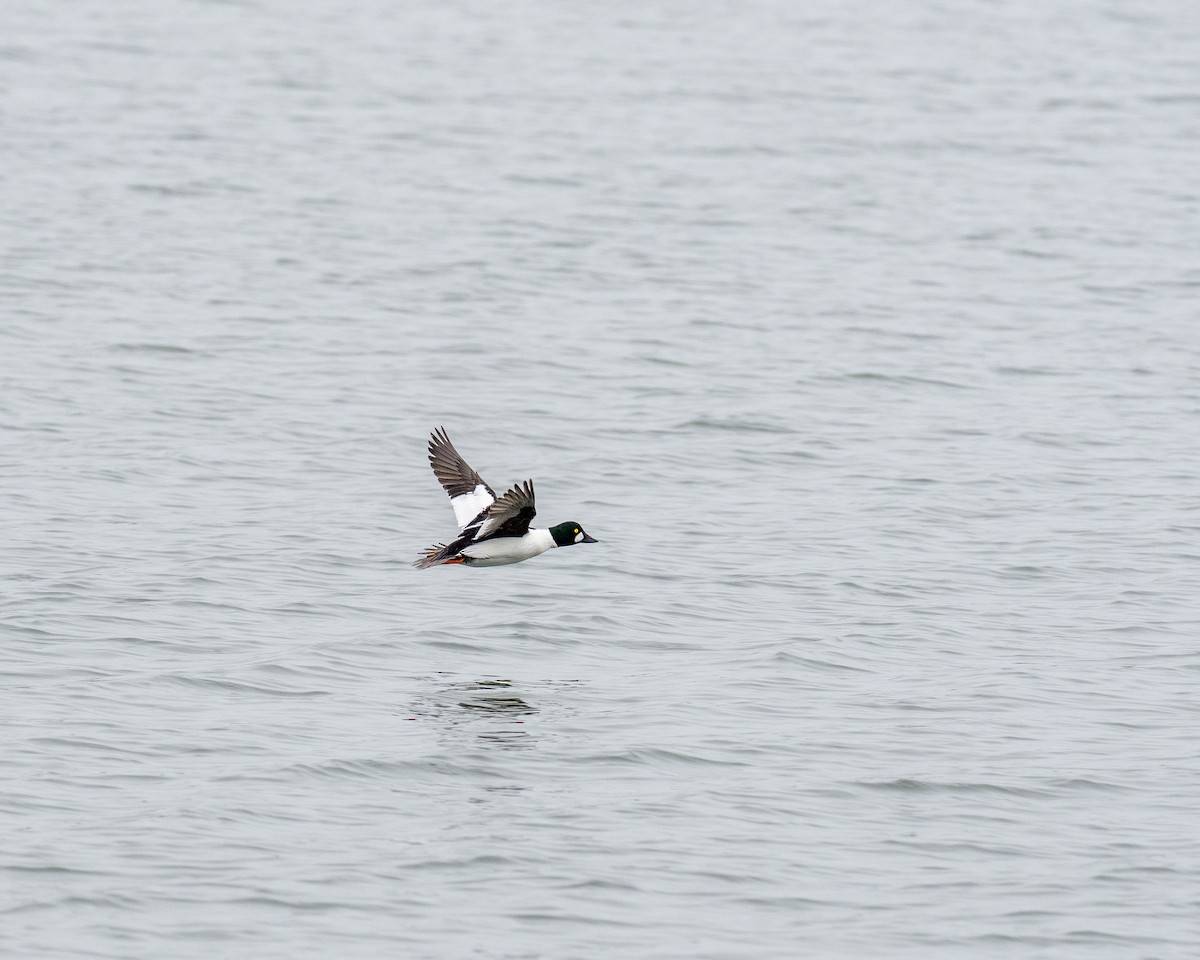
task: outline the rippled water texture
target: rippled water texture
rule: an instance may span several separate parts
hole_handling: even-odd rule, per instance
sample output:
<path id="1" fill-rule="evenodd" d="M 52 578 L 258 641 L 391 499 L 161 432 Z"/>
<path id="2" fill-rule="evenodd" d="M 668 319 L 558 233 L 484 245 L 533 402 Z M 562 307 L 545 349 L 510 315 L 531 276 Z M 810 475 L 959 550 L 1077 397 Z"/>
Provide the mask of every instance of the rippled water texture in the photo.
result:
<path id="1" fill-rule="evenodd" d="M 478 958 L 755 960 L 813 957 L 1186 958 L 1200 943 L 1198 559 L 1200 21 L 1191 2 L 844 3 L 246 2 L 6 0 L 0 7 L 0 403 L 3 543 L 0 547 L 0 954 L 15 958 Z M 493 486 L 535 478 L 542 522 L 577 521 L 603 542 L 495 570 L 411 569 L 417 550 L 453 533 L 451 510 L 424 461 L 427 432 L 441 424 Z"/>

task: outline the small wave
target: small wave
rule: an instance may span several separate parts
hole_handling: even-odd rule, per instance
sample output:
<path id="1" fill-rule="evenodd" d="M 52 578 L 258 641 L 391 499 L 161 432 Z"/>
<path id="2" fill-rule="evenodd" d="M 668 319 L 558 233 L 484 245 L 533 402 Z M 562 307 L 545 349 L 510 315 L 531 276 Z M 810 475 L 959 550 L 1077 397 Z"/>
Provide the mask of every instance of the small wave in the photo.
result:
<path id="1" fill-rule="evenodd" d="M 1118 784 L 1086 778 L 1072 778 L 1049 781 L 1057 789 L 1077 791 L 1122 792 L 1128 789 Z"/>
<path id="2" fill-rule="evenodd" d="M 943 379 L 905 375 L 888 374 L 871 371 L 862 371 L 826 378 L 835 381 L 875 382 L 905 386 L 930 386 L 948 388 L 958 390 L 967 390 L 974 389 L 973 385 Z"/>
<path id="3" fill-rule="evenodd" d="M 484 765 L 469 765 L 453 761 L 435 759 L 401 760 L 365 758 L 361 759 L 333 759 L 316 762 L 291 764 L 280 768 L 243 772 L 215 778 L 219 781 L 252 781 L 275 782 L 290 780 L 396 780 L 400 778 L 460 776 L 475 780 L 494 779 L 501 775 L 492 768 Z"/>
<path id="4" fill-rule="evenodd" d="M 811 667 L 819 670 L 844 672 L 862 672 L 869 673 L 874 672 L 865 668 L 823 659 L 803 656 L 786 651 L 779 651 L 771 658 L 776 661 Z"/>
<path id="5" fill-rule="evenodd" d="M 996 793 L 1005 795 L 1030 797 L 1043 795 L 1044 791 L 1036 789 L 983 782 L 945 782 L 929 781 L 912 778 L 899 778 L 894 780 L 884 781 L 856 781 L 858 786 L 873 790 L 899 792 L 958 793 Z"/>
<path id="6" fill-rule="evenodd" d="M 679 425 L 676 429 L 687 429 L 692 428 L 717 430 L 737 432 L 750 432 L 784 434 L 792 434 L 797 432 L 792 428 L 776 424 L 772 424 L 735 418 L 723 419 L 701 417 Z"/>
<path id="7" fill-rule="evenodd" d="M 264 685 L 219 678 L 179 675 L 165 675 L 157 679 L 161 682 L 189 687 L 213 689 L 236 694 L 250 694 L 274 697 L 297 698 L 324 697 L 329 695 L 329 691 L 317 689 L 298 689 Z"/>
<path id="8" fill-rule="evenodd" d="M 632 748 L 622 752 L 591 755 L 577 758 L 576 762 L 591 764 L 650 765 L 713 766 L 746 766 L 751 765 L 743 761 L 719 759 L 660 748 Z"/>
<path id="9" fill-rule="evenodd" d="M 994 373 L 1003 375 L 1033 377 L 1046 377 L 1063 376 L 1063 370 L 1042 366 L 999 366 L 992 369 Z"/>
<path id="10" fill-rule="evenodd" d="M 171 344 L 146 342 L 140 343 L 133 343 L 123 342 L 114 344 L 109 349 L 115 352 L 168 354 L 176 354 L 185 355 L 194 354 L 200 352 L 189 348 Z"/>

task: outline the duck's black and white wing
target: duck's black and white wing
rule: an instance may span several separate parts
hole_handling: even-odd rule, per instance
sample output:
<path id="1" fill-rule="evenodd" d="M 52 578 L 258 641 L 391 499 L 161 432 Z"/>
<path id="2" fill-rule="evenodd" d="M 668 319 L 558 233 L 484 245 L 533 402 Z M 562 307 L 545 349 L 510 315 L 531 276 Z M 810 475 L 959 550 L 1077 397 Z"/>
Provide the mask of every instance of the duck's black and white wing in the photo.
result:
<path id="1" fill-rule="evenodd" d="M 463 530 L 475 520 L 487 521 L 481 515 L 497 502 L 495 493 L 476 471 L 465 461 L 452 444 L 443 428 L 439 428 L 432 433 L 428 446 L 430 463 L 435 475 L 450 497 L 458 525 Z"/>
<path id="2" fill-rule="evenodd" d="M 532 479 L 513 487 L 488 507 L 486 515 L 482 517 L 474 534 L 474 542 L 497 537 L 522 537 L 528 532 L 531 520 L 536 516 L 535 497 Z"/>

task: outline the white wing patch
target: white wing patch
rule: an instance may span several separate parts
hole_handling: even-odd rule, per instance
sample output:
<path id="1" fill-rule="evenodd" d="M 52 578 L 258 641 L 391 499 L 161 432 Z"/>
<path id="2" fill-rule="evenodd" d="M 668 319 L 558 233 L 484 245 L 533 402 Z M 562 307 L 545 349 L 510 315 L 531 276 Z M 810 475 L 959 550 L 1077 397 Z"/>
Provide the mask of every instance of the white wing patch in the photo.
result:
<path id="1" fill-rule="evenodd" d="M 451 498 L 451 502 L 459 528 L 464 528 L 484 510 L 492 504 L 495 499 L 485 485 L 479 484 L 470 492 Z"/>

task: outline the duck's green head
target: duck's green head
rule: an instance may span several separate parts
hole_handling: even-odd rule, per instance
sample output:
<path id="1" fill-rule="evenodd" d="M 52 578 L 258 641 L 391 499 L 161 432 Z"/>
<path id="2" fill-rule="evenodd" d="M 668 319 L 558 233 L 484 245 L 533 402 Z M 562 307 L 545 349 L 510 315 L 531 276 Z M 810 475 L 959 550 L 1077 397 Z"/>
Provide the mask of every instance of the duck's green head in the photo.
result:
<path id="1" fill-rule="evenodd" d="M 598 541 L 587 534 L 577 522 L 565 522 L 549 528 L 557 547 L 561 547 L 581 543 L 594 543 Z"/>

